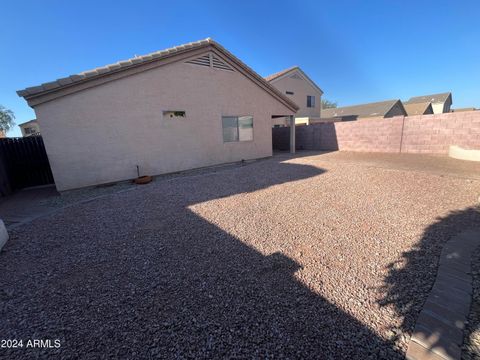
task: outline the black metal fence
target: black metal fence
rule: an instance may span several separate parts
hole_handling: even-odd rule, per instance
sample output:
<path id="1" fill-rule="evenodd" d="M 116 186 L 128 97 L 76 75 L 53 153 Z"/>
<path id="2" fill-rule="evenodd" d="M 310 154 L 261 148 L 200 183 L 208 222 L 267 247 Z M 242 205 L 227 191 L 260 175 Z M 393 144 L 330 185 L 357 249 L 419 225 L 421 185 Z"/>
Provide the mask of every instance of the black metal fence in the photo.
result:
<path id="1" fill-rule="evenodd" d="M 4 196 L 12 193 L 13 191 L 27 187 L 50 184 L 54 183 L 53 177 L 43 141 L 42 136 L 32 136 L 23 138 L 4 138 L 0 139 L 0 195 Z"/>

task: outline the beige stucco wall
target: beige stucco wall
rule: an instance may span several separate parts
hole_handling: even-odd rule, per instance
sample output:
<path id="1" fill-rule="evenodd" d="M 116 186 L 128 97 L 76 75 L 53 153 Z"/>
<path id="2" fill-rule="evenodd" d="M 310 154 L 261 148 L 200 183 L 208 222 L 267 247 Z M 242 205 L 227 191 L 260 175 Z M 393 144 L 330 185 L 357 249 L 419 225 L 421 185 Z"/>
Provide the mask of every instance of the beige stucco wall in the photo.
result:
<path id="1" fill-rule="evenodd" d="M 288 117 L 281 117 L 277 118 L 273 118 L 272 121 L 272 126 L 280 126 L 284 127 L 285 126 L 289 126 L 289 121 Z"/>
<path id="2" fill-rule="evenodd" d="M 295 124 L 298 125 L 309 125 L 310 123 L 310 118 L 308 117 L 296 117 L 295 120 Z"/>
<path id="3" fill-rule="evenodd" d="M 436 114 L 446 113 L 450 112 L 450 109 L 451 103 L 448 99 L 446 102 L 436 103 L 432 103 L 433 113 Z"/>
<path id="4" fill-rule="evenodd" d="M 296 114 L 295 117 L 320 117 L 321 101 L 321 97 L 322 93 L 320 92 L 307 81 L 304 79 L 296 79 L 290 77 L 294 74 L 301 76 L 299 73 L 295 72 L 284 77 L 271 81 L 271 84 L 293 101 L 300 107 Z M 307 95 L 315 96 L 315 108 L 307 108 Z M 292 95 L 285 94 L 287 90 L 295 93 Z"/>
<path id="5" fill-rule="evenodd" d="M 140 166 L 141 175 L 153 175 L 235 161 L 272 156 L 272 134 L 271 115 L 276 114 L 294 115 L 292 111 L 239 72 L 231 72 L 188 64 L 182 61 L 170 64 L 62 97 L 35 107 L 35 108 L 58 191 L 135 178 L 137 174 L 136 165 Z M 254 140 L 247 142 L 223 143 L 221 115 L 254 115 Z M 162 113 L 166 110 L 186 110 L 186 119 L 163 118 Z"/>

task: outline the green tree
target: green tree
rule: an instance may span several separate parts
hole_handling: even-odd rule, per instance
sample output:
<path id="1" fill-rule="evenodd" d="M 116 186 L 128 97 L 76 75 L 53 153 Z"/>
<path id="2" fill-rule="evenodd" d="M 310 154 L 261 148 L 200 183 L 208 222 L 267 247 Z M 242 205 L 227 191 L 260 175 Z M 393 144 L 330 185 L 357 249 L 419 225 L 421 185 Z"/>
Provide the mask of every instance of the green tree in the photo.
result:
<path id="1" fill-rule="evenodd" d="M 7 109 L 0 105 L 0 131 L 4 132 L 5 133 L 11 129 L 15 124 L 14 122 L 15 116 L 13 112 L 11 110 Z"/>
<path id="2" fill-rule="evenodd" d="M 322 109 L 335 108 L 337 108 L 337 103 L 335 102 L 330 101 L 326 99 L 322 99 L 321 101 Z"/>

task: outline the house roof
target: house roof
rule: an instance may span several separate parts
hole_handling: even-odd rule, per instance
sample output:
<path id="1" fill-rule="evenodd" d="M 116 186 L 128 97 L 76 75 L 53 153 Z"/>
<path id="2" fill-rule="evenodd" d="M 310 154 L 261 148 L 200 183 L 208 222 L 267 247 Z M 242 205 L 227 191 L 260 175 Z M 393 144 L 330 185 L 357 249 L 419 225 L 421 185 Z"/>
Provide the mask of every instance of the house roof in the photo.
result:
<path id="1" fill-rule="evenodd" d="M 336 108 L 321 109 L 321 118 L 330 118 L 347 116 L 368 117 L 372 117 L 385 116 L 396 104 L 400 102 L 400 100 L 390 100 L 386 101 L 378 102 L 342 107 Z"/>
<path id="2" fill-rule="evenodd" d="M 298 72 L 316 89 L 322 94 L 323 94 L 323 92 L 319 86 L 311 79 L 308 76 L 305 72 L 303 72 L 299 66 L 295 66 L 288 68 L 279 72 L 272 74 L 266 77 L 265 78 L 266 81 L 270 82 L 270 83 L 280 79 L 294 72 Z"/>
<path id="3" fill-rule="evenodd" d="M 18 95 L 28 100 L 48 94 L 52 94 L 68 88 L 72 88 L 78 85 L 87 83 L 101 78 L 105 79 L 112 75 L 155 63 L 161 65 L 162 61 L 178 55 L 205 48 L 210 48 L 215 50 L 228 59 L 235 67 L 261 87 L 275 97 L 289 108 L 295 111 L 299 108 L 294 102 L 279 91 L 254 71 L 222 46 L 210 38 L 181 45 L 140 56 L 117 62 L 113 64 L 107 65 L 62 78 L 36 86 L 17 91 Z"/>
<path id="4" fill-rule="evenodd" d="M 32 123 L 37 123 L 37 119 L 34 119 L 30 120 L 26 122 L 18 124 L 18 126 L 21 126 L 26 125 Z"/>
<path id="5" fill-rule="evenodd" d="M 410 98 L 407 102 L 404 102 L 404 104 L 413 103 L 423 103 L 427 102 L 436 103 L 442 103 L 446 101 L 450 96 L 451 98 L 451 93 L 449 92 L 444 92 L 446 93 L 433 94 L 414 97 Z"/>
<path id="6" fill-rule="evenodd" d="M 469 107 L 465 108 L 457 108 L 449 110 L 452 112 L 461 112 L 470 111 L 474 111 L 479 110 L 474 107 Z"/>
<path id="7" fill-rule="evenodd" d="M 295 66 L 288 68 L 278 72 L 265 77 L 266 82 L 267 81 L 271 81 L 280 77 L 296 69 L 300 69 L 299 68 L 298 66 Z"/>
<path id="8" fill-rule="evenodd" d="M 421 115 L 425 114 L 429 109 L 431 114 L 432 112 L 433 114 L 433 110 L 430 102 L 425 102 L 423 103 L 406 103 L 404 104 L 405 112 L 406 110 L 408 116 L 417 115 Z"/>

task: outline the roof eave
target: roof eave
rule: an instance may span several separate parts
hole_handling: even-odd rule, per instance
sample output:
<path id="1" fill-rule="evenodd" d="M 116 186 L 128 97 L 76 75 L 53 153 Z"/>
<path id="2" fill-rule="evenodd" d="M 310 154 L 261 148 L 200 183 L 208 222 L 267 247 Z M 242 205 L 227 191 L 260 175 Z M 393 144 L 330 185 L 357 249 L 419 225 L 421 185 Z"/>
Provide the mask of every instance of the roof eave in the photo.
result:
<path id="1" fill-rule="evenodd" d="M 262 84 L 268 92 L 272 92 L 284 102 L 289 108 L 295 112 L 299 110 L 299 106 L 294 102 L 283 94 L 261 76 L 222 46 L 222 45 L 211 39 L 211 44 L 218 50 L 223 53 L 232 61 L 238 66 L 245 71 L 250 75 L 257 80 L 259 85 Z"/>
<path id="2" fill-rule="evenodd" d="M 295 71 L 299 71 L 313 87 L 323 95 L 324 93 L 322 89 L 298 66 L 296 66 L 289 69 L 289 70 L 279 74 L 278 76 L 271 78 L 267 80 L 270 84 L 281 79 L 282 79 Z"/>
<path id="3" fill-rule="evenodd" d="M 72 88 L 85 83 L 102 78 L 105 78 L 118 73 L 153 63 L 157 61 L 166 59 L 181 55 L 187 52 L 194 50 L 202 49 L 211 46 L 211 39 L 201 40 L 196 46 L 182 49 L 173 52 L 168 49 L 162 57 L 152 57 L 139 63 L 137 62 L 133 62 L 127 65 L 119 66 L 115 66 L 119 63 L 105 66 L 112 68 L 107 72 L 100 72 L 94 75 L 89 76 L 76 74 L 47 83 L 17 91 L 18 96 L 25 98 L 27 102 L 32 99 L 37 98 L 60 91 L 65 89 Z M 32 92 L 38 88 L 42 88 L 42 91 Z M 59 86 L 53 86 L 56 81 Z"/>
<path id="4" fill-rule="evenodd" d="M 76 87 L 81 86 L 91 82 L 109 78 L 115 80 L 119 73 L 147 66 L 162 60 L 166 60 L 186 54 L 195 51 L 203 50 L 210 47 L 215 49 L 225 56 L 238 67 L 237 69 L 245 73 L 257 84 L 294 112 L 298 111 L 299 106 L 280 92 L 273 86 L 221 45 L 213 40 L 209 38 L 195 43 L 189 43 L 195 46 L 180 46 L 174 51 L 166 50 L 163 56 L 152 57 L 139 63 L 124 61 L 124 65 L 120 65 L 106 72 L 102 72 L 88 76 L 84 75 L 75 75 L 38 86 L 17 91 L 17 94 L 25 99 L 31 107 L 44 102 L 40 99 L 45 99 L 48 95 L 52 96 L 66 90 L 71 90 Z M 43 91 L 31 92 L 29 89 L 35 90 L 41 87 Z M 52 100 L 57 97 L 54 97 L 45 101 Z"/>

